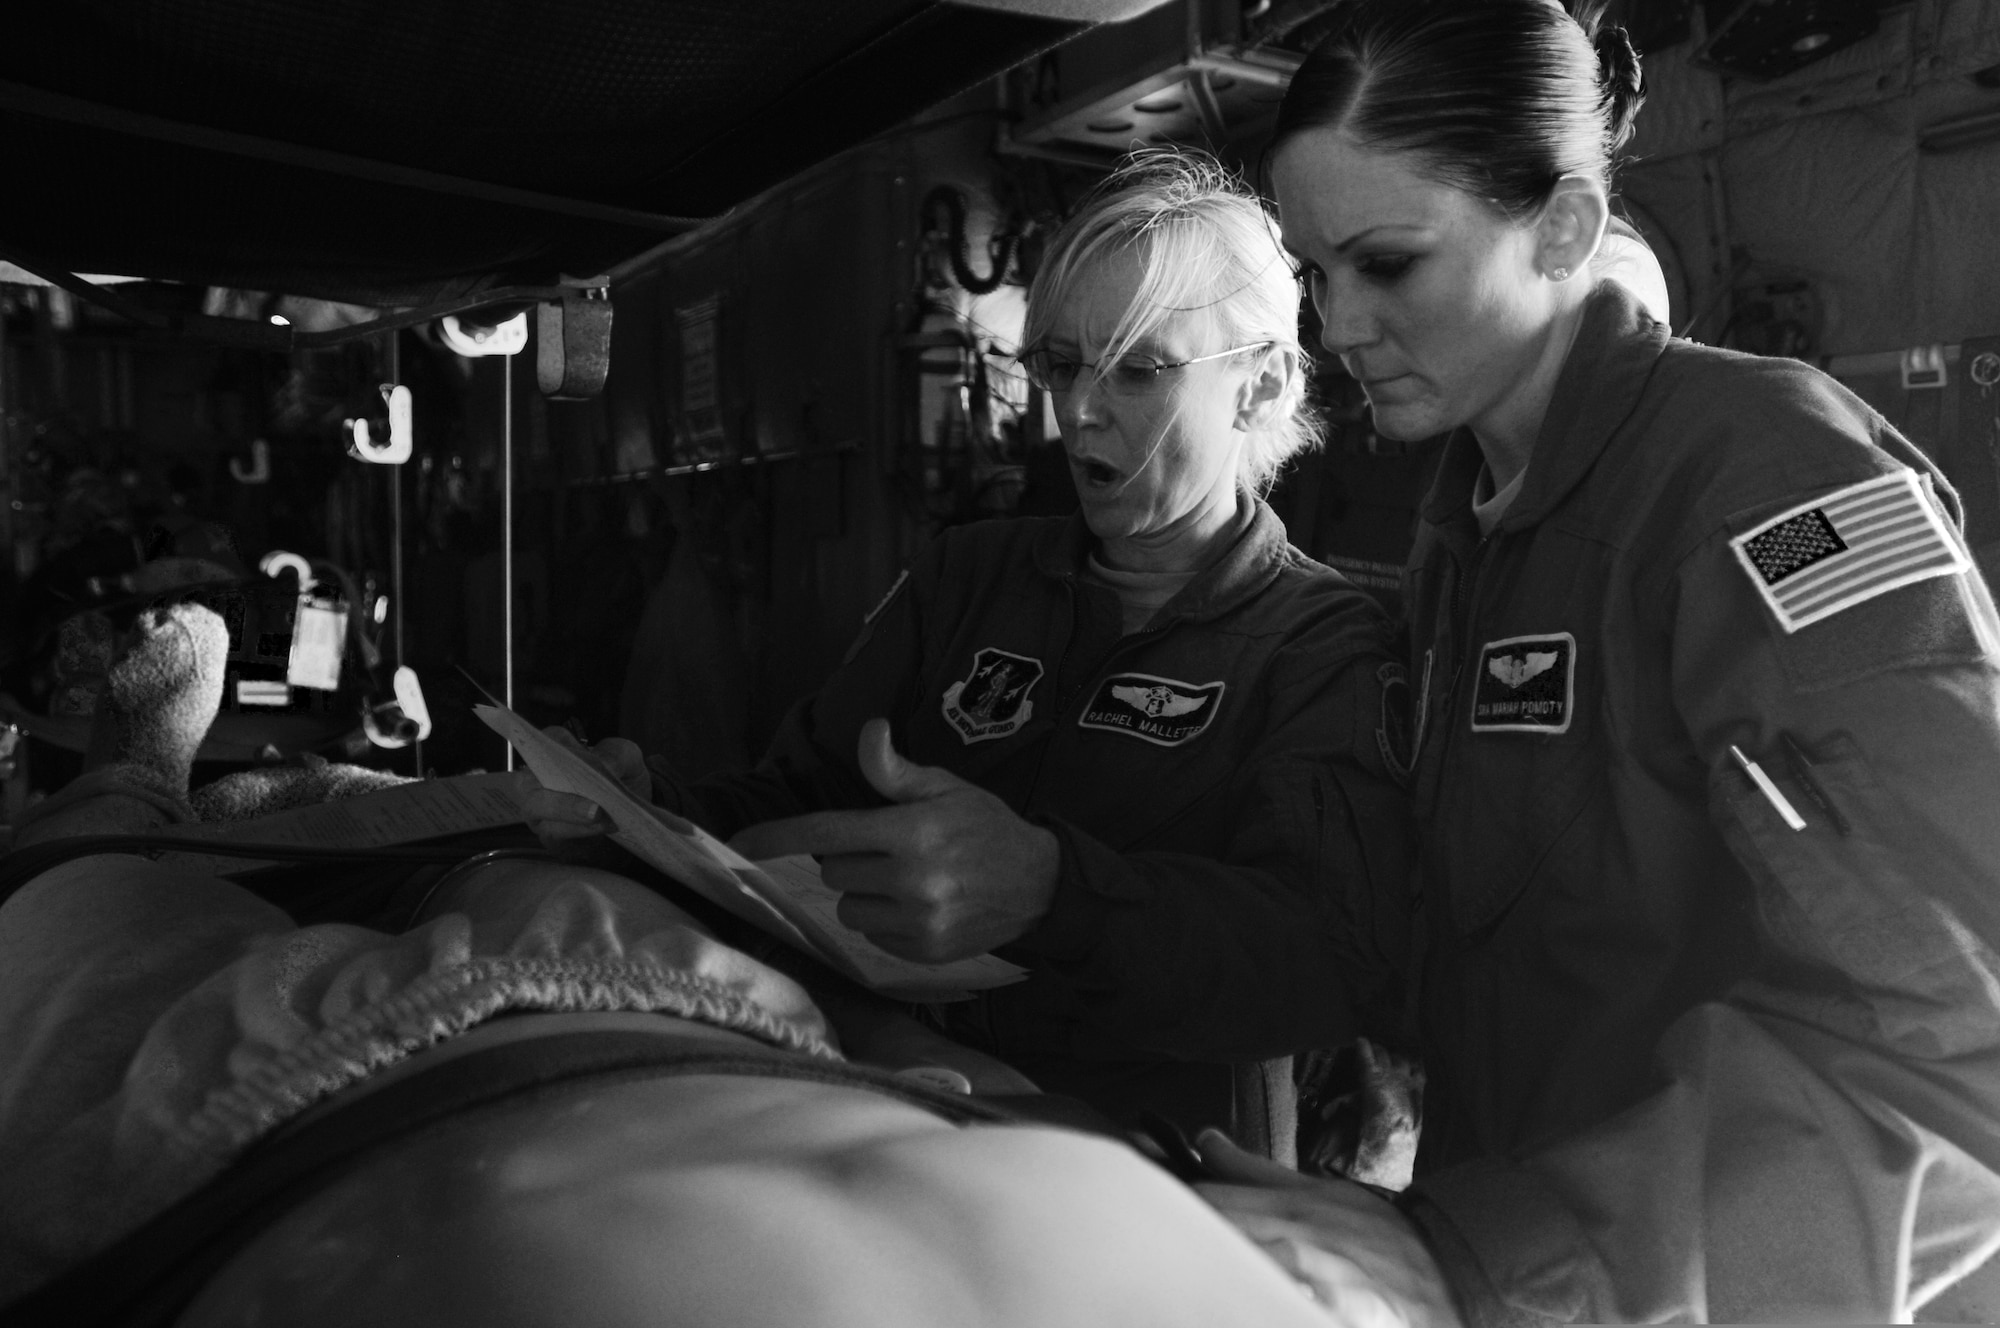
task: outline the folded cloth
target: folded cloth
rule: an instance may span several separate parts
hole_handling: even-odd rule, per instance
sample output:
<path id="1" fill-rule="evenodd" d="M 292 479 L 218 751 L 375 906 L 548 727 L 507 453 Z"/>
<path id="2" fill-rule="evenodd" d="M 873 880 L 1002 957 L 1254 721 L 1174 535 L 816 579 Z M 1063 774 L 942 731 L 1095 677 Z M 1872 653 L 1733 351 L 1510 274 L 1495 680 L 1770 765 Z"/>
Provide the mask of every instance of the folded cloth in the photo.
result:
<path id="1" fill-rule="evenodd" d="M 16 847 L 62 837 L 140 833 L 163 824 L 180 824 L 199 820 L 187 798 L 184 787 L 144 765 L 119 761 L 85 773 L 54 794 L 26 809 L 16 829 Z"/>
<path id="2" fill-rule="evenodd" d="M 213 1177 L 252 1142 L 320 1100 L 506 1011 L 642 1011 L 691 1018 L 809 1056 L 840 1060 L 822 1015 L 793 981 L 711 938 L 670 904 L 630 882 L 593 870 L 540 862 L 530 908 L 444 913 L 399 936 L 336 923 L 297 929 L 283 913 L 227 881 L 126 856 L 82 857 L 37 877 L 0 908 L 0 1196 L 0 1304 L 94 1252 Z"/>

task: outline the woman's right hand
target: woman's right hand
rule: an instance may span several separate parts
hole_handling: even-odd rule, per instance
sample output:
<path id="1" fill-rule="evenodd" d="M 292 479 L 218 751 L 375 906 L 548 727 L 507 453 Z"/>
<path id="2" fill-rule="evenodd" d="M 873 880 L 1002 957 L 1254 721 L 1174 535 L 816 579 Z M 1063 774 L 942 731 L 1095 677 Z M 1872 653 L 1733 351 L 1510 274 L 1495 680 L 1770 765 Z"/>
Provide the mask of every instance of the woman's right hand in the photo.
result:
<path id="1" fill-rule="evenodd" d="M 614 827 L 608 814 L 589 798 L 546 788 L 529 768 L 516 771 L 516 794 L 525 821 L 545 846 L 556 850 L 580 840 L 608 834 Z M 588 747 L 564 727 L 547 727 L 543 733 L 611 777 L 641 802 L 651 805 L 651 777 L 639 747 L 627 739 L 612 737 Z"/>

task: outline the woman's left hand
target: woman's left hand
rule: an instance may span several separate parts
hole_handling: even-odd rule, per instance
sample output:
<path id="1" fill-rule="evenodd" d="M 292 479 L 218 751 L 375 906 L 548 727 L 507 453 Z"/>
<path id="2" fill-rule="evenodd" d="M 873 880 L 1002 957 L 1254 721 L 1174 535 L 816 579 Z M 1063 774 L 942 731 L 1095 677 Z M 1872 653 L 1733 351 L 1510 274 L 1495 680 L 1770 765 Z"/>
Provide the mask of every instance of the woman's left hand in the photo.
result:
<path id="1" fill-rule="evenodd" d="M 1243 1151 L 1218 1131 L 1208 1129 L 1197 1140 L 1202 1159 L 1223 1181 L 1198 1184 L 1201 1196 L 1296 1279 L 1309 1288 L 1337 1322 L 1383 1328 L 1460 1328 L 1450 1289 L 1429 1250 L 1411 1223 L 1388 1202 L 1351 1181 L 1309 1177 Z"/>
<path id="2" fill-rule="evenodd" d="M 839 920 L 891 954 L 934 964 L 981 954 L 1025 934 L 1050 909 L 1055 893 L 1061 850 L 1052 832 L 1024 821 L 997 796 L 944 769 L 909 762 L 893 749 L 888 721 L 875 718 L 862 727 L 858 766 L 870 785 L 897 805 L 873 810 L 817 812 L 752 826 L 736 836 L 731 845 L 752 860 L 808 853 L 822 858 L 823 880 L 840 893 Z"/>

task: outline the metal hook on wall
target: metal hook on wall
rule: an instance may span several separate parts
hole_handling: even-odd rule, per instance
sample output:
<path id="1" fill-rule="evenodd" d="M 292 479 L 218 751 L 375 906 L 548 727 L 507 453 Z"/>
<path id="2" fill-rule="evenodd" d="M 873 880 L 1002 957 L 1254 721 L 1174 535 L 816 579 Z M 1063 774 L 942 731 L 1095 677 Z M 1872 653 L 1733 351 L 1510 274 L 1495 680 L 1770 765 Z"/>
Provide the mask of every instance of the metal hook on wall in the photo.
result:
<path id="1" fill-rule="evenodd" d="M 268 483 L 271 476 L 270 450 L 268 442 L 260 437 L 250 442 L 251 463 L 248 469 L 243 468 L 240 458 L 231 457 L 228 462 L 229 473 L 236 482 L 248 486 Z"/>
<path id="2" fill-rule="evenodd" d="M 259 560 L 259 572 L 275 578 L 288 569 L 297 576 L 300 594 L 309 594 L 315 587 L 317 583 L 308 560 L 301 555 L 281 550 L 271 550 Z"/>
<path id="3" fill-rule="evenodd" d="M 388 409 L 388 437 L 386 442 L 378 442 L 371 437 L 371 428 L 367 418 L 351 418 L 345 421 L 350 439 L 349 454 L 365 462 L 398 465 L 409 460 L 413 450 L 412 397 L 408 387 L 400 384 L 382 384 L 381 392 Z"/>

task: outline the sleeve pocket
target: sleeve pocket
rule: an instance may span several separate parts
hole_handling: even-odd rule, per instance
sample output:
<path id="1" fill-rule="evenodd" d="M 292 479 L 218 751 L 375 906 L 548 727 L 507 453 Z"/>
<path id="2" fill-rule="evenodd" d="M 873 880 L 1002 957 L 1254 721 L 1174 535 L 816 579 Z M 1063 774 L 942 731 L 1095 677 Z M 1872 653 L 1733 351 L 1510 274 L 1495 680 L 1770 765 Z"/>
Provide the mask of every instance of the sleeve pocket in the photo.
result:
<path id="1" fill-rule="evenodd" d="M 1765 760 L 1764 769 L 1807 821 L 1806 829 L 1794 832 L 1743 773 L 1725 764 L 1711 773 L 1711 797 L 1726 837 L 1758 885 L 1757 913 L 1766 942 L 1793 972 L 1802 963 L 1825 974 L 1825 983 L 1786 982 L 1815 1009 L 1815 1021 L 1922 1056 L 1950 1056 L 1992 1046 L 2000 960 L 1947 903 L 1910 874 L 1925 858 L 1900 840 L 1923 825 L 1872 773 L 1857 746 L 1844 736 L 1828 741 L 1814 757 L 1814 778 L 1850 828 L 1841 836 L 1796 780 Z"/>

